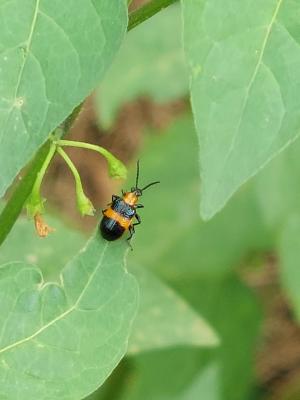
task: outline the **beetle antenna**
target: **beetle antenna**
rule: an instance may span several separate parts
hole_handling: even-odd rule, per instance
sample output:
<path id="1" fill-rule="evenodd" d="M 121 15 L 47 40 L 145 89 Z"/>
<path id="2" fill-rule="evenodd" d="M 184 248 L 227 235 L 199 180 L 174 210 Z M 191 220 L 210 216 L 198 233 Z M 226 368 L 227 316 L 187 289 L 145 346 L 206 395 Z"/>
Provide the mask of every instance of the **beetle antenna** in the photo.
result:
<path id="1" fill-rule="evenodd" d="M 137 166 L 136 181 L 136 186 L 134 187 L 138 188 L 139 173 L 139 158 L 137 161 Z"/>
<path id="2" fill-rule="evenodd" d="M 160 181 L 157 181 L 153 182 L 147 185 L 142 189 L 140 190 L 143 191 L 153 185 L 160 183 Z"/>

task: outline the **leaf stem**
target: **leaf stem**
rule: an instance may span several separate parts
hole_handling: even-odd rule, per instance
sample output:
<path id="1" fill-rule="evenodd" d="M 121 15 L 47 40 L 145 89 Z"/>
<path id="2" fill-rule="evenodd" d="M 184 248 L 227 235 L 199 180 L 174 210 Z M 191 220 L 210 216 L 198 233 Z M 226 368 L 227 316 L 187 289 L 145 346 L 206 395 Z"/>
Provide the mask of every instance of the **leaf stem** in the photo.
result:
<path id="1" fill-rule="evenodd" d="M 54 142 L 59 146 L 67 146 L 87 149 L 95 151 L 105 157 L 109 164 L 109 172 L 111 177 L 118 179 L 125 179 L 127 174 L 127 170 L 124 164 L 120 161 L 107 150 L 100 146 L 84 142 L 68 140 L 59 140 Z"/>
<path id="2" fill-rule="evenodd" d="M 41 184 L 44 176 L 49 165 L 55 153 L 56 149 L 56 145 L 53 143 L 51 143 L 49 151 L 39 172 L 37 175 L 37 178 L 34 184 L 32 192 L 36 192 L 36 193 L 40 191 Z"/>
<path id="3" fill-rule="evenodd" d="M 83 191 L 80 175 L 77 169 L 72 161 L 65 151 L 59 147 L 57 149 L 58 154 L 62 157 L 70 169 L 74 177 L 75 181 L 76 188 Z"/>
<path id="4" fill-rule="evenodd" d="M 80 175 L 76 167 L 70 158 L 67 154 L 61 147 L 57 147 L 57 151 L 64 160 L 70 169 L 74 177 L 76 193 L 77 203 L 78 208 L 82 216 L 85 215 L 94 215 L 95 210 L 91 202 L 85 194 L 83 190 L 83 188 L 81 180 Z"/>
<path id="5" fill-rule="evenodd" d="M 10 198 L 3 210 L 0 216 L 0 245 L 3 243 L 12 228 L 23 208 L 24 204 L 31 193 L 38 174 L 49 152 L 51 144 L 48 140 L 40 149 L 34 159 L 29 165 L 27 170 L 24 175 L 20 180 L 17 185 Z"/>
<path id="6" fill-rule="evenodd" d="M 56 143 L 51 143 L 49 151 L 39 172 L 38 173 L 32 189 L 32 191 L 27 201 L 27 209 L 29 216 L 34 217 L 37 213 L 42 214 L 44 210 L 43 202 L 46 200 L 41 198 L 41 186 L 44 176 L 51 161 L 56 151 Z"/>
<path id="7" fill-rule="evenodd" d="M 59 140 L 55 142 L 55 143 L 60 146 L 66 146 L 82 148 L 93 150 L 101 154 L 105 157 L 106 157 L 109 155 L 111 155 L 111 153 L 109 152 L 104 148 L 100 146 L 84 142 L 68 140 Z"/>
<path id="8" fill-rule="evenodd" d="M 38 173 L 42 167 L 49 152 L 53 140 L 48 139 L 40 148 L 33 159 L 28 166 L 24 174 L 24 175 L 14 189 L 0 216 L 0 246 L 4 242 L 15 223 L 23 208 L 25 203 L 30 195 L 37 178 Z M 75 108 L 62 126 L 61 133 L 61 137 L 65 136 L 76 119 L 82 108 L 82 104 L 81 104 Z"/>

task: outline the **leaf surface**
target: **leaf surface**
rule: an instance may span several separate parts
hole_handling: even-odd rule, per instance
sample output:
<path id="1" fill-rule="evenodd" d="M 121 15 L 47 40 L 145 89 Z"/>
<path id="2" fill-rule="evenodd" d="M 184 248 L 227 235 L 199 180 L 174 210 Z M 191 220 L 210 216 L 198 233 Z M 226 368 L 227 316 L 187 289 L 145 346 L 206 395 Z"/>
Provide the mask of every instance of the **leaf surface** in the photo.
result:
<path id="1" fill-rule="evenodd" d="M 212 350 L 208 356 L 208 360 L 218 365 L 220 373 L 218 377 L 218 383 L 212 381 L 211 396 L 206 400 L 214 400 L 216 397 L 216 393 L 213 389 L 215 385 L 219 386 L 220 392 L 217 398 L 224 400 L 234 400 L 247 399 L 253 387 L 254 371 L 254 356 L 261 327 L 262 311 L 259 302 L 252 291 L 243 283 L 232 274 L 223 279 L 219 280 L 209 278 L 191 282 L 188 285 L 183 282 L 176 283 L 175 287 L 179 292 L 197 311 L 203 315 L 216 330 L 220 336 L 221 345 Z M 199 362 L 203 364 L 206 360 L 204 352 L 202 358 L 199 358 Z"/>
<path id="2" fill-rule="evenodd" d="M 188 285 L 184 282 L 176 284 L 176 288 L 195 308 L 199 314 L 204 314 L 208 320 L 217 330 L 221 338 L 221 345 L 213 349 L 182 348 L 168 349 L 141 354 L 132 358 L 131 369 L 125 382 L 130 382 L 115 400 L 173 400 L 194 400 L 200 398 L 207 400 L 236 400 L 247 399 L 251 391 L 253 382 L 253 357 L 260 325 L 261 311 L 253 293 L 233 276 L 229 276 L 221 282 L 216 280 L 196 280 Z"/>
<path id="3" fill-rule="evenodd" d="M 201 215 L 205 218 L 210 218 L 221 209 L 236 190 L 299 135 L 300 121 L 300 99 L 298 95 L 300 87 L 300 32 L 299 27 L 300 3 L 290 0 L 269 0 L 263 1 L 241 0 L 211 0 L 197 1 L 183 0 L 183 12 L 185 29 L 184 38 L 191 79 L 191 95 L 200 148 L 201 180 Z"/>
<path id="4" fill-rule="evenodd" d="M 22 262 L 26 264 L 30 263 L 39 266 L 46 281 L 58 281 L 61 270 L 68 261 L 75 256 L 78 251 L 83 247 L 86 240 L 84 236 L 79 232 L 66 227 L 64 223 L 46 214 L 45 218 L 48 224 L 56 230 L 45 239 L 39 237 L 36 233 L 33 221 L 23 217 L 18 219 L 9 235 L 9 239 L 4 242 L 1 246 L 0 257 L 0 265 L 5 263 L 14 262 Z"/>
<path id="5" fill-rule="evenodd" d="M 131 266 L 130 270 L 137 278 L 140 288 L 140 307 L 136 318 L 133 324 L 133 328 L 129 343 L 129 353 L 134 354 L 146 351 L 169 347 L 184 345 L 191 346 L 214 347 L 219 343 L 217 336 L 207 323 L 183 298 L 157 277 L 150 272 L 140 266 Z"/>
<path id="6" fill-rule="evenodd" d="M 269 229 L 275 234 L 282 230 L 282 228 L 291 215 L 300 213 L 300 141 L 298 138 L 294 143 L 277 157 L 262 171 L 258 175 L 255 179 L 255 189 L 264 220 Z"/>
<path id="7" fill-rule="evenodd" d="M 175 345 L 212 346 L 216 345 L 218 341 L 216 335 L 206 322 L 175 292 L 159 278 L 141 266 L 129 265 L 129 270 L 137 279 L 140 289 L 139 309 L 132 328 L 128 350 L 131 354 Z M 39 265 L 46 280 L 59 280 L 59 274 L 66 261 L 72 257 L 84 242 L 84 238 L 80 233 L 68 228 L 58 220 L 47 215 L 47 222 L 57 230 L 45 240 L 38 237 L 34 231 L 33 223 L 24 218 L 19 218 L 10 235 L 10 239 L 5 242 L 1 248 L 0 264 L 11 261 L 31 262 Z M 25 236 L 27 240 L 23 241 Z"/>
<path id="8" fill-rule="evenodd" d="M 20 169 L 30 158 L 47 137 L 93 89 L 100 80 L 118 48 L 125 32 L 127 21 L 127 5 L 125 0 L 86 0 L 79 3 L 75 0 L 14 0 L 8 1 L 0 0 L 0 172 L 0 195 L 1 197 Z"/>
<path id="9" fill-rule="evenodd" d="M 137 287 L 135 279 L 124 270 L 123 260 L 126 247 L 123 241 L 115 243 L 108 243 L 96 235 L 78 255 L 63 268 L 60 284 L 44 283 L 41 273 L 36 267 L 23 263 L 10 263 L 2 266 L 0 270 L 0 297 L 2 310 L 0 318 L 1 333 L 0 338 L 0 397 L 7 400 L 30 399 L 52 400 L 59 399 L 80 400 L 101 385 L 118 363 L 126 351 L 131 324 L 137 308 Z"/>
<path id="10" fill-rule="evenodd" d="M 137 278 L 140 289 L 139 309 L 133 325 L 129 343 L 129 354 L 178 345 L 213 346 L 219 343 L 216 335 L 206 322 L 177 294 L 161 280 L 149 271 L 140 266 L 130 265 L 129 271 Z M 32 262 L 39 265 L 46 280 L 58 280 L 59 274 L 65 262 L 73 256 L 75 252 L 84 243 L 84 237 L 78 232 L 69 229 L 57 220 L 47 215 L 47 222 L 56 228 L 56 232 L 44 240 L 35 235 L 32 221 L 23 218 L 19 219 L 12 232 L 9 240 L 4 243 L 1 249 L 0 264 L 10 261 Z M 26 243 L 22 238 L 27 237 Z"/>

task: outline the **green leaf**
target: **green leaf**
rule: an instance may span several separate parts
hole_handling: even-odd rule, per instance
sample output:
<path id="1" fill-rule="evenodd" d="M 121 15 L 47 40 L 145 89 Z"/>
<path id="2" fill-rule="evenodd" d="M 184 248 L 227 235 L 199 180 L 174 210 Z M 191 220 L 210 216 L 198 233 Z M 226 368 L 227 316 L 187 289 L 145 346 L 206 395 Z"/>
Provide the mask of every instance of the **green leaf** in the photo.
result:
<path id="1" fill-rule="evenodd" d="M 261 313 L 253 293 L 234 277 L 230 276 L 225 280 L 219 282 L 214 280 L 198 280 L 187 285 L 183 283 L 175 286 L 191 303 L 199 313 L 203 313 L 220 334 L 221 338 L 221 346 L 214 349 L 196 349 L 180 348 L 151 352 L 136 356 L 131 359 L 131 370 L 125 382 L 124 392 L 114 400 L 194 400 L 200 398 L 207 400 L 237 400 L 246 399 L 251 390 L 251 386 L 253 378 L 254 352 L 260 325 Z"/>
<path id="2" fill-rule="evenodd" d="M 219 383 L 222 400 L 237 400 L 246 399 L 251 390 L 254 377 L 254 354 L 260 329 L 261 319 L 261 311 L 260 306 L 253 292 L 248 288 L 233 275 L 229 275 L 226 279 L 218 280 L 209 278 L 191 282 L 188 285 L 184 283 L 176 282 L 175 287 L 189 302 L 197 311 L 203 315 L 216 330 L 220 336 L 221 345 L 215 349 L 211 351 L 208 357 L 208 362 L 213 362 L 218 364 L 221 372 Z"/>
<path id="3" fill-rule="evenodd" d="M 276 234 L 282 229 L 282 225 L 285 224 L 286 220 L 291 214 L 300 213 L 300 140 L 296 140 L 294 144 L 284 151 L 277 157 L 262 171 L 258 175 L 255 179 L 255 188 L 265 225 Z"/>
<path id="4" fill-rule="evenodd" d="M 67 228 L 64 223 L 46 214 L 45 220 L 55 231 L 46 238 L 41 238 L 36 234 L 33 221 L 22 217 L 18 219 L 11 232 L 8 240 L 2 244 L 0 254 L 0 265 L 6 263 L 18 261 L 26 264 L 29 263 L 40 266 L 45 280 L 59 280 L 59 274 L 64 266 L 80 249 L 84 245 L 85 239 L 82 234 L 74 230 Z"/>
<path id="5" fill-rule="evenodd" d="M 173 346 L 177 344 L 201 346 L 212 346 L 217 344 L 217 339 L 215 334 L 205 321 L 178 295 L 158 278 L 143 268 L 130 265 L 130 272 L 134 274 L 138 281 L 140 288 L 140 307 L 134 323 L 129 343 L 129 352 L 134 353 L 162 347 Z M 6 241 L 1 248 L 0 264 L 13 261 L 21 261 L 25 263 L 33 263 L 41 267 L 45 279 L 57 281 L 62 267 L 80 248 L 84 242 L 84 237 L 78 232 L 67 228 L 62 222 L 47 215 L 47 222 L 50 226 L 55 228 L 55 232 L 47 237 L 47 239 L 42 239 L 35 234 L 33 222 L 23 218 L 19 219 L 10 235 L 10 240 Z"/>
<path id="6" fill-rule="evenodd" d="M 0 292 L 2 312 L 0 318 L 1 333 L 0 346 L 1 361 L 0 376 L 1 385 L 0 397 L 9 400 L 24 399 L 79 400 L 93 391 L 104 382 L 126 351 L 127 343 L 132 321 L 137 307 L 137 287 L 135 279 L 124 270 L 123 262 L 126 245 L 123 241 L 108 243 L 97 234 L 76 257 L 68 263 L 62 272 L 60 284 L 44 282 L 40 271 L 36 267 L 23 263 L 8 263 L 0 268 Z"/>
<path id="7" fill-rule="evenodd" d="M 181 31 L 177 28 L 181 25 L 180 5 L 175 5 L 165 9 L 133 30 L 129 32 L 124 41 L 119 53 L 97 92 L 97 106 L 99 110 L 100 123 L 107 127 L 111 125 L 117 112 L 124 103 L 142 96 L 148 96 L 160 103 L 169 101 L 185 95 L 188 91 L 188 82 L 181 41 Z"/>
<path id="8" fill-rule="evenodd" d="M 0 27 L 0 150 L 0 195 L 1 197 L 21 167 L 31 158 L 36 150 L 46 139 L 50 132 L 60 124 L 71 112 L 92 90 L 100 80 L 116 52 L 125 33 L 127 21 L 127 4 L 125 0 L 88 0 L 80 3 L 80 11 L 78 3 L 74 0 L 59 1 L 33 0 L 0 1 L 0 21 L 9 21 L 9 24 L 3 23 Z"/>
<path id="9" fill-rule="evenodd" d="M 129 343 L 129 353 L 134 354 L 151 350 L 179 345 L 188 345 L 210 347 L 218 344 L 218 339 L 216 335 L 206 322 L 175 292 L 151 273 L 143 268 L 130 266 L 130 270 L 137 278 L 140 288 L 140 304 L 139 311 L 133 325 L 133 329 Z"/>
<path id="10" fill-rule="evenodd" d="M 135 357 L 131 361 L 131 373 L 128 377 L 130 384 L 125 387 L 123 392 L 117 400 L 174 400 L 186 400 L 182 394 L 186 392 L 193 386 L 195 381 L 201 374 L 206 372 L 206 365 L 202 357 L 202 353 L 200 350 L 184 348 L 176 348 L 146 353 Z M 211 383 L 214 388 L 220 384 L 218 380 L 213 379 Z M 206 400 L 217 400 L 215 397 L 202 397 Z"/>
<path id="11" fill-rule="evenodd" d="M 218 383 L 220 378 L 220 369 L 216 363 L 211 363 L 206 367 L 196 376 L 188 387 L 181 393 L 173 398 L 175 400 L 194 400 L 198 398 L 200 393 L 203 398 L 209 400 L 217 400 L 221 399 L 220 390 Z"/>
<path id="12" fill-rule="evenodd" d="M 300 255 L 300 214 L 295 214 L 290 216 L 287 221 L 280 236 L 279 248 L 280 266 L 280 278 L 283 288 L 292 304 L 298 320 L 300 320 L 300 295 L 299 291 L 300 271 L 299 265 Z"/>
<path id="13" fill-rule="evenodd" d="M 298 95 L 300 84 L 300 43 L 299 26 L 300 4 L 292 1 L 274 0 L 261 1 L 257 0 L 228 1 L 216 0 L 190 1 L 183 0 L 183 10 L 185 29 L 185 47 L 191 75 L 191 96 L 200 145 L 201 176 L 202 180 L 201 215 L 205 218 L 209 218 L 222 208 L 238 187 L 255 174 L 271 159 L 299 135 L 300 119 L 300 99 Z"/>

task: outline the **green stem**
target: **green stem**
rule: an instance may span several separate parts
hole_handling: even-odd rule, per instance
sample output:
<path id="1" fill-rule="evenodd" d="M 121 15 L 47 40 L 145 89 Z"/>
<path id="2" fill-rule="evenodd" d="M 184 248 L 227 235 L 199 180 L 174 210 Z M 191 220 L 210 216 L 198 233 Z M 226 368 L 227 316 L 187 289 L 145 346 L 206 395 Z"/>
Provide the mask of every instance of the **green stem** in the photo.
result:
<path id="1" fill-rule="evenodd" d="M 127 30 L 129 31 L 141 23 L 150 18 L 157 13 L 163 9 L 178 1 L 179 0 L 154 0 L 142 7 L 130 13 L 129 18 L 128 28 Z"/>
<path id="2" fill-rule="evenodd" d="M 111 153 L 104 148 L 100 146 L 84 142 L 68 140 L 59 140 L 55 142 L 55 143 L 60 146 L 67 146 L 72 147 L 83 148 L 93 150 L 101 154 L 106 158 L 112 155 L 111 154 Z"/>
<path id="3" fill-rule="evenodd" d="M 91 202 L 84 193 L 80 175 L 76 167 L 72 161 L 66 153 L 61 147 L 57 147 L 57 151 L 61 156 L 64 160 L 70 169 L 74 177 L 76 193 L 77 203 L 78 208 L 82 216 L 87 215 L 94 215 L 95 210 Z"/>
<path id="4" fill-rule="evenodd" d="M 43 179 L 47 169 L 56 151 L 56 144 L 52 143 L 51 143 L 49 151 L 39 172 L 38 172 L 36 180 L 33 186 L 32 192 L 32 196 L 35 197 L 40 197 L 40 190 L 42 182 Z"/>
<path id="5" fill-rule="evenodd" d="M 0 216 L 0 245 L 2 244 L 11 230 L 23 208 L 24 204 L 31 193 L 38 174 L 49 152 L 52 141 L 49 139 L 39 150 L 36 154 L 33 160 L 29 165 L 23 179 L 17 184 Z M 169 6 L 177 0 L 154 0 L 147 5 L 131 13 L 129 17 L 128 31 L 132 29 L 158 12 L 163 8 Z M 81 104 L 74 109 L 63 125 L 63 137 L 67 134 L 74 121 L 81 110 L 83 104 Z"/>
<path id="6" fill-rule="evenodd" d="M 83 191 L 83 189 L 79 172 L 78 171 L 74 164 L 64 150 L 59 147 L 57 149 L 58 155 L 59 153 L 70 169 L 74 177 L 76 189 L 76 191 L 77 193 L 77 190 L 82 191 Z"/>
<path id="7" fill-rule="evenodd" d="M 38 214 L 44 214 L 44 204 L 45 200 L 41 196 L 41 186 L 44 176 L 49 165 L 55 153 L 56 149 L 56 145 L 53 141 L 50 146 L 49 151 L 39 172 L 38 173 L 32 189 L 31 193 L 27 199 L 26 205 L 28 217 L 29 216 L 33 218 Z"/>
<path id="8" fill-rule="evenodd" d="M 125 179 L 127 176 L 127 170 L 124 164 L 120 161 L 107 150 L 100 146 L 84 142 L 68 140 L 59 140 L 54 143 L 59 146 L 67 146 L 87 149 L 95 151 L 105 157 L 108 162 L 109 166 L 109 172 L 110 176 L 116 179 Z"/>
<path id="9" fill-rule="evenodd" d="M 38 152 L 34 159 L 28 167 L 27 171 L 23 177 L 17 185 L 5 207 L 2 212 L 0 216 L 0 245 L 3 243 L 12 228 L 23 208 L 24 204 L 31 193 L 38 174 L 43 165 L 46 158 L 49 153 L 51 144 L 48 140 L 41 148 Z"/>

